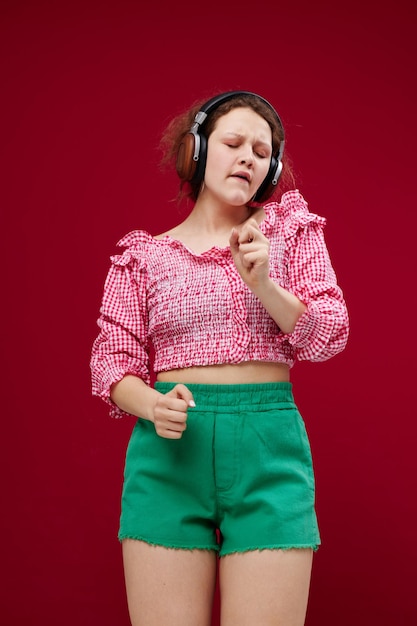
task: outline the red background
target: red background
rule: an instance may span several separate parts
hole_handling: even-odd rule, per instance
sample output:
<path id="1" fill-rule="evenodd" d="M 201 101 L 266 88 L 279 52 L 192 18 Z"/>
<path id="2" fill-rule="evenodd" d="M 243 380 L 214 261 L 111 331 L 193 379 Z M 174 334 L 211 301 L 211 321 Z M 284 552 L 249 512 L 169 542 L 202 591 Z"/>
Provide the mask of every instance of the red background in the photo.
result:
<path id="1" fill-rule="evenodd" d="M 234 88 L 259 92 L 276 106 L 286 126 L 288 152 L 295 163 L 298 186 L 314 211 L 328 218 L 327 243 L 350 310 L 351 336 L 346 352 L 323 364 L 298 364 L 293 371 L 294 392 L 310 432 L 317 477 L 317 507 L 323 542 L 315 560 L 307 626 L 415 625 L 416 494 L 415 325 L 416 318 L 415 219 L 416 64 L 414 3 L 401 0 L 391 4 L 365 2 L 345 3 L 296 1 L 289 3 L 185 2 L 174 7 L 125 1 L 87 2 L 1 2 L 1 183 L 3 391 L 2 514 L 2 571 L 0 621 L 7 626 L 101 626 L 128 625 L 119 543 L 116 538 L 124 454 L 133 421 L 111 421 L 104 403 L 90 395 L 89 358 L 105 275 L 118 238 L 135 227 L 158 233 L 174 225 L 183 215 L 170 200 L 176 194 L 176 179 L 159 171 L 157 143 L 166 122 L 196 99 Z"/>

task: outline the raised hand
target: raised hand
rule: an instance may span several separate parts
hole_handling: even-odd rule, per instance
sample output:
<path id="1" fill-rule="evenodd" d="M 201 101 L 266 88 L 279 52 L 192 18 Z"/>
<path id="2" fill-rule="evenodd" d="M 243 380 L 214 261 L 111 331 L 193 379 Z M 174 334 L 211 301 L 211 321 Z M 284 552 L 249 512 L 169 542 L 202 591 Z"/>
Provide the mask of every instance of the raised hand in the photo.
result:
<path id="1" fill-rule="evenodd" d="M 250 289 L 255 289 L 262 285 L 262 283 L 268 281 L 269 275 L 269 253 L 270 245 L 268 240 L 260 229 L 255 219 L 251 218 L 240 226 L 233 228 L 229 241 L 232 256 L 236 267 L 243 281 L 247 284 Z"/>

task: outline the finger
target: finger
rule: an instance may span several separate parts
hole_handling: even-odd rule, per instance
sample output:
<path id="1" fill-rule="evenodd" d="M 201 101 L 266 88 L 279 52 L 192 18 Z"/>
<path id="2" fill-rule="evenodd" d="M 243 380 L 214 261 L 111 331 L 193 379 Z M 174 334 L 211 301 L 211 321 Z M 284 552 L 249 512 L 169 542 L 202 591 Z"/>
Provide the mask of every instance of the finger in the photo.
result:
<path id="1" fill-rule="evenodd" d="M 161 429 L 167 428 L 168 429 L 181 430 L 186 423 L 187 419 L 187 412 L 177 412 L 169 411 L 166 413 L 160 413 L 155 415 L 154 423 Z"/>
<path id="2" fill-rule="evenodd" d="M 195 407 L 196 405 L 192 393 L 185 385 L 181 384 L 177 384 L 171 391 L 166 394 L 168 396 L 173 396 L 178 399 L 184 400 L 188 407 Z"/>
<path id="3" fill-rule="evenodd" d="M 170 414 L 176 412 L 186 414 L 188 407 L 187 401 L 180 398 L 172 397 L 167 396 L 165 400 L 165 404 L 161 404 L 162 409 L 164 410 L 166 414 Z"/>
<path id="4" fill-rule="evenodd" d="M 157 435 L 163 438 L 171 439 L 172 440 L 176 440 L 181 438 L 183 434 L 183 432 L 174 431 L 168 430 L 158 431 L 156 428 L 156 431 Z"/>
<path id="5" fill-rule="evenodd" d="M 252 219 L 247 223 L 246 227 L 246 231 L 247 241 L 250 242 L 254 241 L 258 234 L 262 233 L 261 232 L 256 221 Z"/>
<path id="6" fill-rule="evenodd" d="M 233 228 L 229 239 L 229 244 L 232 251 L 238 251 L 239 247 L 239 233 L 236 228 Z"/>
<path id="7" fill-rule="evenodd" d="M 187 413 L 174 413 L 168 417 L 165 415 L 156 416 L 154 422 L 155 429 L 158 435 L 163 436 L 167 433 L 178 433 L 182 434 L 186 430 L 187 426 Z"/>
<path id="8" fill-rule="evenodd" d="M 186 429 L 186 424 L 184 424 L 183 428 L 177 428 L 179 427 L 172 428 L 168 425 L 155 423 L 155 431 L 158 436 L 171 439 L 177 439 L 181 438 L 183 434 Z"/>
<path id="9" fill-rule="evenodd" d="M 165 397 L 164 402 L 156 405 L 154 411 L 154 419 L 160 424 L 168 424 L 171 422 L 185 422 L 187 418 L 187 411 L 188 409 L 187 404 L 184 400 L 175 398 L 169 398 Z"/>
<path id="10" fill-rule="evenodd" d="M 239 245 L 239 252 L 242 254 L 250 253 L 254 253 L 258 252 L 262 250 L 263 244 L 259 242 L 257 242 L 253 240 L 249 240 Z"/>
<path id="11" fill-rule="evenodd" d="M 165 424 L 165 428 L 168 430 L 176 432 L 183 432 L 187 427 L 187 420 L 181 419 L 179 417 L 178 421 L 175 421 L 171 420 Z"/>
<path id="12" fill-rule="evenodd" d="M 255 222 L 255 225 L 251 224 L 246 224 L 243 228 L 240 234 L 239 239 L 239 244 L 250 243 L 254 241 L 261 233 Z"/>
<path id="13" fill-rule="evenodd" d="M 187 405 L 185 401 L 181 399 L 166 397 L 168 396 L 163 396 L 163 400 L 155 405 L 154 412 L 154 422 L 160 426 L 158 427 L 163 427 L 172 423 L 184 423 L 187 419 Z"/>

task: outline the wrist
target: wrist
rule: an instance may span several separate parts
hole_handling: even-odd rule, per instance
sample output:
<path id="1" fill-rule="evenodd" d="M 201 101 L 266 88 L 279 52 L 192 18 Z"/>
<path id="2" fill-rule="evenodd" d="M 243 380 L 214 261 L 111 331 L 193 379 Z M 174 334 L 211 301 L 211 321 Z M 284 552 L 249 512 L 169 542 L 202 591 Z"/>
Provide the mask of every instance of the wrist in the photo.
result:
<path id="1" fill-rule="evenodd" d="M 153 387 L 148 387 L 146 392 L 143 398 L 143 413 L 142 417 L 145 419 L 154 423 L 155 419 L 155 410 L 159 399 L 162 394 L 158 391 L 152 388 Z"/>
<path id="2" fill-rule="evenodd" d="M 277 286 L 268 274 L 267 276 L 258 278 L 255 282 L 254 280 L 250 287 L 251 291 L 261 300 L 266 297 L 273 296 L 276 291 Z"/>

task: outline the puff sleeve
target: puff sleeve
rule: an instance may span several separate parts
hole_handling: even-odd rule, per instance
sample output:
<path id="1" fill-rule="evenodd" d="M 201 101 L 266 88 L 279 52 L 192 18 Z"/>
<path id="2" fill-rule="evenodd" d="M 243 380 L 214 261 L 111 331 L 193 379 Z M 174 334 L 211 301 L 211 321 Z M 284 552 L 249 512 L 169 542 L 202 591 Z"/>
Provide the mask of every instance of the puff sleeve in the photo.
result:
<path id="1" fill-rule="evenodd" d="M 307 309 L 298 321 L 294 330 L 291 334 L 286 335 L 286 339 L 294 349 L 298 360 L 324 361 L 341 352 L 346 346 L 349 330 L 348 314 L 342 291 L 338 284 L 325 242 L 323 230 L 326 223 L 325 218 L 309 212 L 306 202 L 299 192 L 295 191 L 288 194 L 284 201 L 285 226 L 284 231 L 288 253 L 288 270 L 289 290 L 306 305 Z"/>
<path id="2" fill-rule="evenodd" d="M 111 417 L 122 417 L 125 413 L 114 404 L 110 397 L 111 386 L 128 374 L 136 375 L 149 385 L 150 380 L 149 363 L 148 323 L 146 305 L 146 258 L 143 250 L 137 245 L 135 231 L 122 239 L 117 245 L 130 247 L 121 255 L 111 256 L 111 265 L 105 282 L 99 318 L 97 321 L 100 331 L 93 344 L 90 363 L 92 382 L 92 394 L 101 398 L 111 406 L 110 413 Z"/>

